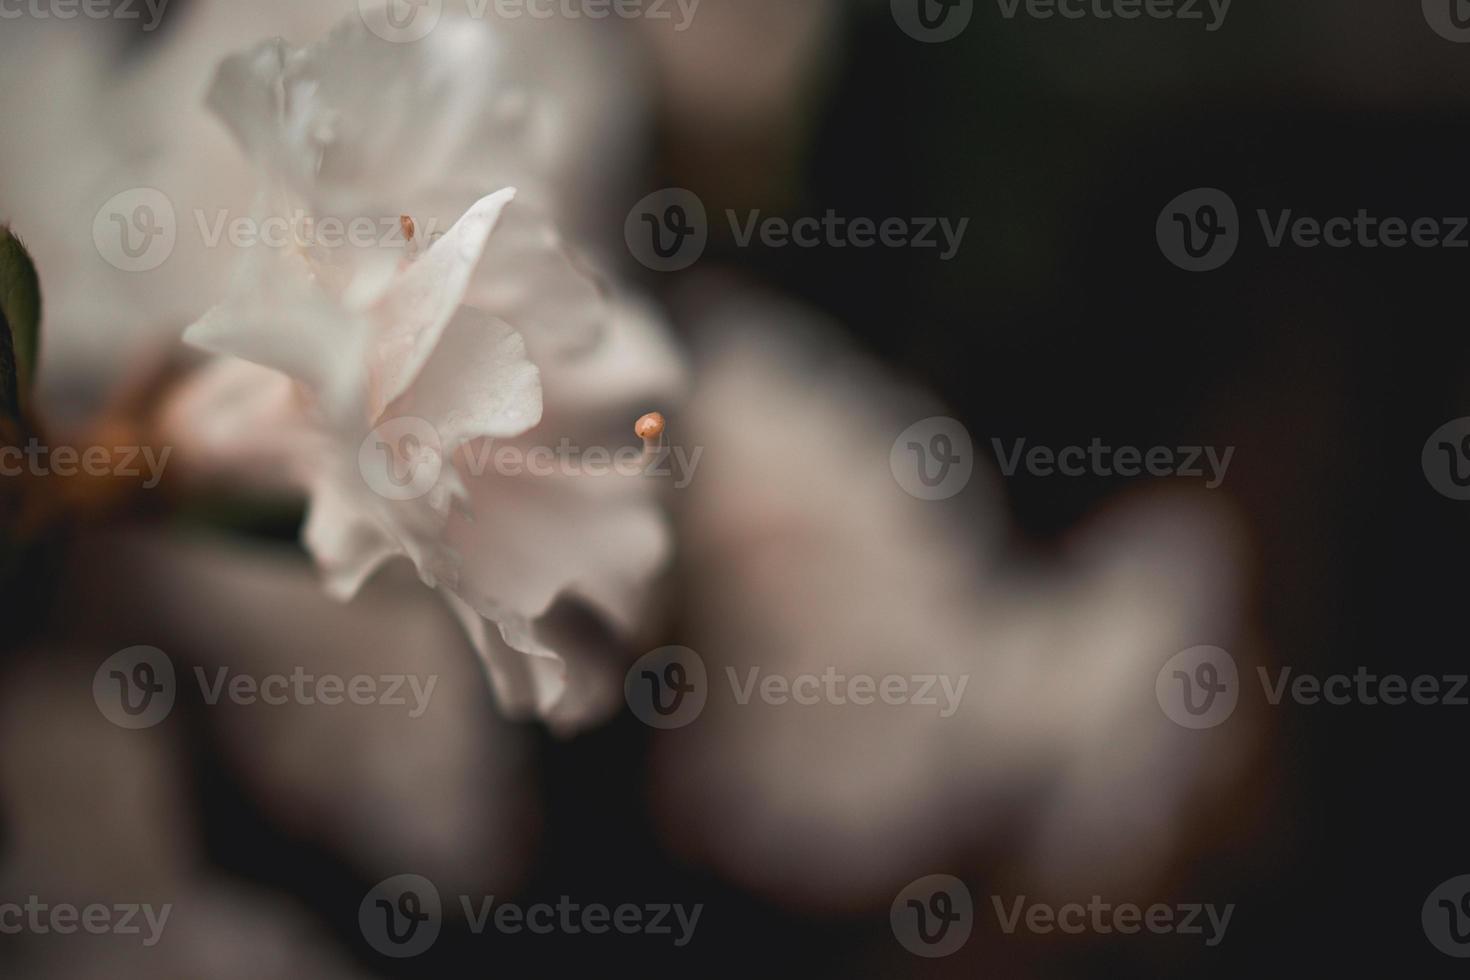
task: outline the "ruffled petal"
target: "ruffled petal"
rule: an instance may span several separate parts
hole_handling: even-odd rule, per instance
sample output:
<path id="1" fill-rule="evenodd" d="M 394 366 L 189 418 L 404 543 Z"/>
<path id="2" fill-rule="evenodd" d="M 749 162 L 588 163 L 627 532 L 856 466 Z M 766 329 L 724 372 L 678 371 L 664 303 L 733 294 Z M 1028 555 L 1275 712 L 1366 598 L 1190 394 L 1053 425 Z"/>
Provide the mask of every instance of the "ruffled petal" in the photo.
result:
<path id="1" fill-rule="evenodd" d="M 300 253 L 269 247 L 247 248 L 232 296 L 185 330 L 185 342 L 215 353 L 231 355 L 279 371 L 304 384 L 317 397 L 330 418 L 345 420 L 362 415 L 363 350 L 368 328 L 364 319 L 341 306 L 315 282 L 310 264 Z"/>
<path id="2" fill-rule="evenodd" d="M 400 275 L 393 279 L 386 293 L 374 303 L 368 314 L 379 324 L 370 354 L 373 393 L 368 410 L 375 419 L 385 406 L 404 393 L 433 354 L 448 323 L 461 306 L 468 284 L 506 207 L 515 196 L 514 189 L 506 189 L 481 199 L 440 239 Z"/>
<path id="3" fill-rule="evenodd" d="M 406 553 L 402 543 L 364 506 L 360 494 L 347 493 L 339 483 L 323 479 L 314 489 L 303 533 L 303 541 L 322 571 L 328 593 L 342 601 L 349 601 L 373 573 L 388 559 Z"/>
<path id="4" fill-rule="evenodd" d="M 565 594 L 582 598 L 622 627 L 630 626 L 638 613 L 649 581 L 665 562 L 671 550 L 671 533 L 659 505 L 647 495 L 628 494 L 625 483 L 642 477 L 506 476 L 491 473 L 468 478 L 472 519 L 457 514 L 450 516 L 446 538 L 463 560 L 458 593 L 477 608 L 533 620 L 543 615 L 557 598 Z"/>
<path id="5" fill-rule="evenodd" d="M 545 717 L 563 697 L 567 683 L 566 665 L 560 657 L 536 641 L 530 622 L 517 617 L 504 617 L 497 629 L 491 629 L 491 623 L 470 604 L 448 589 L 440 591 L 465 629 L 489 676 L 499 704 L 509 718 Z"/>
<path id="6" fill-rule="evenodd" d="M 483 437 L 503 438 L 521 435 L 540 421 L 542 410 L 542 392 L 538 368 L 527 359 L 524 340 L 507 325 L 477 311 L 463 307 L 454 317 L 412 386 L 384 413 L 391 417 L 415 417 L 431 423 L 447 457 L 467 441 Z"/>
<path id="7" fill-rule="evenodd" d="M 504 212 L 465 296 L 466 303 L 506 321 L 525 337 L 532 359 L 540 363 L 551 357 L 584 350 L 601 339 L 603 326 L 608 314 L 608 303 L 594 279 L 577 267 L 551 222 L 532 206 L 519 201 Z"/>

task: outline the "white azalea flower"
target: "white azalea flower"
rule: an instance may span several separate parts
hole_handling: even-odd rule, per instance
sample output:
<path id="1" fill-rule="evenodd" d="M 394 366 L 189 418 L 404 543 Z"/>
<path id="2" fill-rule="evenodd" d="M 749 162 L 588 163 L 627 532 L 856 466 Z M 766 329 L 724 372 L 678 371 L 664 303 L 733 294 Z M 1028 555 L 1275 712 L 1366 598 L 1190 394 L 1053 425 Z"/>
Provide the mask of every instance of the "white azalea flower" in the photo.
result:
<path id="1" fill-rule="evenodd" d="M 1030 889 L 1055 896 L 1148 889 L 1189 840 L 1190 814 L 1227 790 L 1253 747 L 1249 725 L 1241 718 L 1217 732 L 1186 731 L 1169 720 L 1156 702 L 1156 673 L 1173 653 L 1204 642 L 1241 649 L 1240 568 L 1227 517 L 1198 500 L 1137 501 L 1091 523 L 1058 561 L 1025 560 L 1013 543 L 995 477 L 978 465 L 962 497 L 941 503 L 918 500 L 901 490 L 887 464 L 893 441 L 908 425 L 940 410 L 815 325 L 811 313 L 738 290 L 701 294 L 706 339 L 697 390 L 683 421 L 708 450 L 709 464 L 681 510 L 682 576 L 690 597 L 682 640 L 705 660 L 711 695 L 697 721 L 660 745 L 654 772 L 665 825 L 682 850 L 765 895 L 823 908 L 887 901 L 922 869 L 966 867 L 976 853 L 1003 852 L 1019 864 Z M 844 678 L 929 678 L 928 705 L 844 702 L 770 703 L 732 688 L 780 677 L 824 676 L 829 670 Z"/>
<path id="2" fill-rule="evenodd" d="M 280 37 L 300 45 L 371 14 L 355 0 L 194 0 L 168 8 L 166 25 L 124 53 L 116 21 L 17 19 L 0 31 L 0 217 L 24 237 L 46 281 L 48 338 L 39 383 L 49 402 L 126 383 L 172 349 L 182 329 L 216 303 L 228 286 L 240 252 L 228 235 L 213 242 L 216 221 L 247 217 L 257 189 L 251 161 L 205 102 L 221 60 L 241 48 L 242 39 Z M 382 191 L 381 200 L 441 232 L 487 191 L 508 187 L 584 240 L 593 229 L 615 227 L 603 210 L 622 197 L 643 136 L 646 95 L 630 38 L 590 21 L 464 18 L 464 0 L 446 0 L 443 18 L 428 36 L 413 44 L 359 44 L 338 66 L 352 71 L 355 103 L 347 115 L 369 121 L 371 132 L 353 140 L 359 168 L 334 186 L 346 192 Z M 160 266 L 128 272 L 113 265 L 119 230 L 141 242 L 136 230 L 115 228 L 112 214 L 131 219 L 142 189 L 157 190 L 172 207 L 153 209 L 178 232 Z M 347 204 L 319 202 L 321 213 L 377 214 L 381 207 L 352 199 Z M 392 95 L 384 79 L 413 76 L 423 89 Z"/>
<path id="3" fill-rule="evenodd" d="M 486 470 L 484 440 L 551 441 L 580 432 L 588 417 L 631 425 L 630 402 L 676 389 L 680 367 L 645 310 L 610 303 L 572 264 L 553 230 L 508 187 L 473 201 L 442 236 L 428 229 L 469 192 L 471 173 L 432 178 L 449 159 L 441 152 L 488 107 L 478 84 L 465 93 L 453 67 L 471 68 L 483 31 L 475 25 L 442 24 L 434 36 L 466 61 L 451 64 L 379 39 L 354 19 L 317 45 L 298 50 L 275 40 L 223 63 L 209 103 L 273 182 L 258 213 L 278 217 L 299 207 L 343 219 L 402 214 L 402 238 L 386 247 L 329 247 L 310 239 L 286 248 L 249 248 L 233 295 L 185 331 L 188 343 L 242 360 L 209 367 L 166 411 L 166 428 L 182 466 L 236 472 L 248 461 L 257 482 L 304 490 L 311 497 L 304 538 L 335 596 L 348 600 L 382 563 L 398 555 L 412 560 L 423 582 L 442 591 L 482 653 L 503 703 L 512 713 L 554 715 L 566 689 L 565 662 L 546 643 L 537 625 L 560 597 L 577 597 L 623 626 L 630 623 L 644 584 L 665 558 L 669 540 L 647 480 L 503 476 Z M 544 385 L 565 399 L 542 429 Z M 383 107 L 373 91 L 413 95 Z"/>

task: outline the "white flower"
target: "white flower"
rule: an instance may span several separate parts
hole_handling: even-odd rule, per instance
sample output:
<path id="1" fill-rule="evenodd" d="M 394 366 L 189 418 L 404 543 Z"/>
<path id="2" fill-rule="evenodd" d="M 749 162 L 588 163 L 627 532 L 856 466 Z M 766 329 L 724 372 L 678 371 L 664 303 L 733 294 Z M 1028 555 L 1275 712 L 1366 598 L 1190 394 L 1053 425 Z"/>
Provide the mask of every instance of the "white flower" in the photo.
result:
<path id="1" fill-rule="evenodd" d="M 832 338 L 814 333 L 811 315 L 782 303 L 740 293 L 700 297 L 708 316 L 696 391 L 683 421 L 710 459 L 681 510 L 682 581 L 690 591 L 682 641 L 705 660 L 711 693 L 698 721 L 662 746 L 654 772 L 665 821 L 686 851 L 763 894 L 826 908 L 887 901 L 922 868 L 960 868 L 977 852 L 1013 854 L 1037 891 L 1068 894 L 1144 889 L 1184 843 L 1192 808 L 1226 788 L 1251 749 L 1249 727 L 1238 718 L 1218 733 L 1187 731 L 1170 722 L 1156 702 L 1156 673 L 1172 653 L 1206 642 L 1232 646 L 1241 638 L 1238 568 L 1225 518 L 1197 501 L 1136 503 L 1094 523 L 1059 562 L 1025 559 L 1011 543 L 998 485 L 979 465 L 963 495 L 941 503 L 918 500 L 900 488 L 887 465 L 893 440 L 913 421 L 939 414 L 935 406 Z M 912 678 L 915 704 L 821 698 L 806 704 L 793 678 Z M 774 674 L 794 685 L 785 704 L 740 695 L 731 685 L 762 684 Z"/>
<path id="2" fill-rule="evenodd" d="M 470 195 L 475 173 L 442 171 L 464 131 L 493 106 L 479 26 L 446 22 L 433 36 L 459 60 L 445 61 L 431 48 L 390 44 L 351 20 L 318 45 L 297 50 L 277 40 L 225 61 L 209 103 L 273 181 L 256 212 L 260 220 L 302 212 L 343 220 L 405 215 L 399 239 L 333 248 L 308 236 L 287 248 L 248 248 L 233 295 L 185 331 L 189 343 L 242 360 L 211 366 L 168 407 L 168 428 L 182 466 L 237 472 L 248 462 L 258 482 L 307 491 L 311 500 L 303 537 L 334 594 L 346 600 L 388 558 L 408 557 L 425 583 L 442 591 L 480 649 L 506 709 L 577 724 L 585 715 L 557 713 L 567 686 L 565 664 L 541 636 L 539 623 L 562 597 L 584 601 L 622 626 L 631 623 L 647 580 L 664 560 L 669 540 L 648 480 L 500 475 L 485 469 L 485 440 L 532 439 L 553 444 L 596 420 L 630 430 L 633 403 L 677 388 L 680 367 L 645 311 L 609 301 L 572 263 L 552 229 L 509 188 L 473 200 L 443 235 L 432 230 L 439 216 Z M 562 400 L 543 426 L 543 386 Z"/>
<path id="3" fill-rule="evenodd" d="M 49 400 L 126 383 L 172 350 L 182 329 L 214 304 L 228 287 L 239 250 L 228 235 L 213 241 L 216 220 L 248 218 L 256 187 L 251 161 L 205 102 L 221 59 L 239 49 L 244 39 L 280 36 L 299 44 L 320 37 L 340 21 L 361 22 L 358 0 L 195 0 L 168 8 L 166 25 L 124 52 L 117 20 L 10 19 L 0 37 L 0 220 L 15 226 L 38 261 L 47 294 L 47 342 L 40 383 Z M 584 233 L 592 227 L 611 227 L 600 210 L 622 190 L 641 139 L 645 95 L 625 38 L 589 21 L 450 17 L 463 0 L 447 0 L 444 17 L 432 33 L 414 45 L 358 45 L 340 66 L 352 70 L 357 95 L 380 143 L 354 142 L 364 170 L 389 203 L 442 232 L 486 191 L 515 186 L 521 199 L 553 215 L 561 228 Z M 172 206 L 153 209 L 177 231 L 161 265 L 142 272 L 115 267 L 115 215 L 130 220 L 141 189 L 157 190 Z M 413 76 L 426 85 L 412 98 L 388 93 L 385 78 Z M 376 213 L 376 208 L 360 202 L 323 204 L 323 213 Z M 340 188 L 364 190 L 367 185 L 347 174 Z M 105 250 L 98 233 L 113 237 Z"/>

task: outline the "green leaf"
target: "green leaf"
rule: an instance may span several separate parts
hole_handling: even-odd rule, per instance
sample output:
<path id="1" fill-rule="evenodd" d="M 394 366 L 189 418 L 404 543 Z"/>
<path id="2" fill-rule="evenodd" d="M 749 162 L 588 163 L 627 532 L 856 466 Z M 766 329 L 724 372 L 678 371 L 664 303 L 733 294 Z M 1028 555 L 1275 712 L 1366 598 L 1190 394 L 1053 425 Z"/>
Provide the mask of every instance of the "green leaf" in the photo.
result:
<path id="1" fill-rule="evenodd" d="M 13 418 L 18 418 L 24 408 L 34 375 L 39 349 L 39 330 L 41 314 L 41 298 L 39 282 L 33 263 L 20 241 L 6 227 L 0 226 L 0 406 Z"/>

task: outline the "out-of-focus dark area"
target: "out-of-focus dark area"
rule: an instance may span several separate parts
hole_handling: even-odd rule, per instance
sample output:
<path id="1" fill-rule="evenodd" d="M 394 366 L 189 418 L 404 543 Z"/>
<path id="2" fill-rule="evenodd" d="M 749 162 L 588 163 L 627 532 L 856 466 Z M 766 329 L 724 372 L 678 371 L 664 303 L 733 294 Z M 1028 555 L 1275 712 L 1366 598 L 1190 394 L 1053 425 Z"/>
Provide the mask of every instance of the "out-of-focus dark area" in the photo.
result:
<path id="1" fill-rule="evenodd" d="M 964 33 L 940 44 L 915 40 L 884 1 L 702 0 L 685 32 L 637 19 L 578 24 L 578 41 L 616 49 L 628 88 L 647 100 L 626 125 L 628 179 L 567 217 L 591 253 L 662 304 L 694 367 L 689 419 L 709 440 L 706 471 L 671 503 L 679 543 L 654 622 L 635 634 L 634 654 L 673 643 L 699 649 L 718 685 L 728 664 L 773 666 L 789 653 L 816 674 L 873 638 L 865 667 L 968 672 L 975 724 L 919 726 L 853 711 L 828 723 L 713 704 L 688 730 L 655 731 L 627 709 L 571 737 L 535 722 L 507 723 L 452 624 L 409 603 L 392 576 L 349 607 L 319 597 L 279 521 L 220 568 L 192 535 L 162 543 L 128 534 L 68 552 L 66 582 L 0 672 L 0 806 L 7 900 L 23 902 L 39 880 L 86 901 L 171 901 L 186 956 L 118 946 L 117 937 L 0 935 L 0 973 L 28 977 L 224 976 L 450 977 L 633 967 L 650 975 L 1117 977 L 1397 973 L 1445 977 L 1458 967 L 1427 935 L 1426 896 L 1470 867 L 1457 822 L 1464 793 L 1455 763 L 1467 705 L 1269 702 L 1266 679 L 1291 674 L 1459 677 L 1470 511 L 1425 478 L 1425 439 L 1470 409 L 1470 343 L 1456 311 L 1467 247 L 1272 247 L 1257 213 L 1441 220 L 1470 215 L 1460 164 L 1470 153 L 1470 47 L 1437 34 L 1418 4 L 1232 4 L 1217 31 L 1204 20 L 1033 17 L 977 1 Z M 92 673 L 106 655 L 136 643 L 166 648 L 181 668 L 389 670 L 409 648 L 456 715 L 422 725 L 381 710 L 212 707 L 188 684 L 167 724 L 137 733 L 110 726 L 91 703 Z M 895 490 L 881 460 L 902 428 L 929 415 L 951 415 L 972 435 L 978 476 L 963 495 L 926 505 L 942 526 L 864 517 L 863 452 L 877 444 L 877 483 Z M 703 903 L 692 942 L 651 935 L 473 934 L 452 895 L 518 902 Z M 1234 905 L 1225 936 L 1004 931 L 995 906 L 1024 895 L 1039 901 Z M 725 215 L 968 218 L 960 249 L 742 246 Z M 1002 472 L 991 441 L 1047 446 L 1235 447 L 1225 480 Z M 1170 653 L 1200 644 L 1230 647 L 1239 665 L 1240 705 L 1223 725 L 1195 732 L 1161 717 L 1153 678 Z M 693 191 L 708 211 L 709 246 L 691 270 L 655 273 L 625 254 L 623 220 L 642 196 L 671 186 Z M 419 873 L 438 882 L 447 914 L 434 948 L 414 958 L 384 958 L 362 936 L 358 904 L 381 879 Z M 953 955 L 921 959 L 896 942 L 888 904 L 905 884 L 931 874 L 955 875 L 974 898 L 974 933 Z M 1220 269 L 1186 272 L 1163 255 L 1155 226 L 1169 201 L 1194 188 L 1223 189 L 1238 210 L 1238 250 Z M 120 42 L 111 72 L 123 79 L 180 36 L 203 0 L 172 0 L 160 31 Z M 45 105 L 49 93 L 0 63 L 9 105 Z M 1166 645 L 1127 661 L 1112 652 L 1134 634 Z M 903 583 L 921 581 L 944 598 L 916 608 Z M 840 431 L 844 418 L 868 423 L 873 440 Z M 804 523 L 789 492 L 831 523 Z"/>

